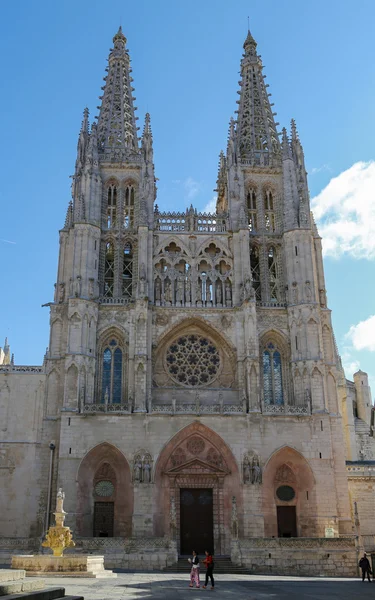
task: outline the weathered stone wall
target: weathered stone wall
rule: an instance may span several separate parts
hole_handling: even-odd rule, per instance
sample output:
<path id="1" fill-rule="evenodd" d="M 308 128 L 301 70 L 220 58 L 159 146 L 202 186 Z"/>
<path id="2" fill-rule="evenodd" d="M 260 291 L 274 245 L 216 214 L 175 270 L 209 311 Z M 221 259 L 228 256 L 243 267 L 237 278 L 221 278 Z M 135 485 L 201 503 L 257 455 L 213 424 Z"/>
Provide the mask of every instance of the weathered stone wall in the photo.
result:
<path id="1" fill-rule="evenodd" d="M 262 538 L 264 539 L 240 540 L 232 543 L 232 552 L 231 557 L 233 562 L 249 568 L 253 573 L 301 576 L 315 576 L 356 577 L 358 570 L 358 557 L 354 538 L 320 539 L 289 539 L 285 538 L 273 539 Z"/>

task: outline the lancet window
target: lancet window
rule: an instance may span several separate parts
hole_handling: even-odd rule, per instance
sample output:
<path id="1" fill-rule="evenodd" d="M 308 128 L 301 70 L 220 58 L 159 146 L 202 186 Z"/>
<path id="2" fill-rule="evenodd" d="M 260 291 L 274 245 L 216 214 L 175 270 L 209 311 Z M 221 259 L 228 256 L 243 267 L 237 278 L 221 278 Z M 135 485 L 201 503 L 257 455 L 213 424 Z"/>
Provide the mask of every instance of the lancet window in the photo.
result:
<path id="1" fill-rule="evenodd" d="M 124 248 L 123 257 L 122 287 L 122 297 L 131 297 L 133 289 L 133 251 L 131 243 L 126 243 Z"/>
<path id="2" fill-rule="evenodd" d="M 282 363 L 281 354 L 277 347 L 274 343 L 270 342 L 266 346 L 263 351 L 262 360 L 263 358 L 263 379 L 264 401 L 265 404 L 278 405 L 284 404 L 282 370 Z"/>
<path id="3" fill-rule="evenodd" d="M 278 271 L 277 254 L 275 248 L 271 246 L 268 250 L 268 266 L 269 288 L 269 293 L 270 301 L 279 302 L 279 290 Z"/>
<path id="4" fill-rule="evenodd" d="M 107 228 L 109 229 L 115 227 L 116 223 L 117 209 L 117 189 L 116 185 L 112 184 L 108 186 L 107 195 Z"/>
<path id="5" fill-rule="evenodd" d="M 135 190 L 133 185 L 127 185 L 125 189 L 124 200 L 124 227 L 129 228 L 133 227 L 134 223 L 134 214 L 135 194 Z"/>
<path id="6" fill-rule="evenodd" d="M 275 232 L 275 220 L 274 203 L 274 199 L 271 190 L 267 189 L 264 195 L 264 205 L 265 223 L 265 227 L 266 231 L 271 232 Z"/>
<path id="7" fill-rule="evenodd" d="M 248 216 L 248 220 L 249 232 L 256 232 L 258 227 L 257 222 L 257 214 L 256 197 L 256 193 L 254 189 L 250 189 L 247 194 L 247 204 Z"/>
<path id="8" fill-rule="evenodd" d="M 105 254 L 104 277 L 104 297 L 113 297 L 114 291 L 114 249 L 113 244 L 109 242 L 106 245 Z"/>
<path id="9" fill-rule="evenodd" d="M 252 246 L 250 252 L 250 261 L 252 278 L 252 282 L 255 292 L 256 301 L 261 302 L 261 282 L 260 271 L 259 246 Z"/>
<path id="10" fill-rule="evenodd" d="M 101 368 L 102 366 L 101 391 L 101 403 L 110 404 L 117 404 L 121 403 L 122 399 L 123 371 L 123 352 L 116 338 L 112 338 L 103 350 Z"/>

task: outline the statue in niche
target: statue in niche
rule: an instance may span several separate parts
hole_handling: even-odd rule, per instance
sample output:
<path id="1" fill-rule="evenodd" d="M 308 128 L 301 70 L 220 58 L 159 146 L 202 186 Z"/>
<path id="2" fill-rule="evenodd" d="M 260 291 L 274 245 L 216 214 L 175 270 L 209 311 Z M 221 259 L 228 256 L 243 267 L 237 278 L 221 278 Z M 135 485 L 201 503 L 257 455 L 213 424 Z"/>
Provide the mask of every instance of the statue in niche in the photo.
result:
<path id="1" fill-rule="evenodd" d="M 202 295 L 201 284 L 199 280 L 198 280 L 196 284 L 196 302 L 198 303 L 202 302 Z"/>
<path id="2" fill-rule="evenodd" d="M 155 282 L 155 297 L 156 301 L 160 301 L 161 299 L 161 282 L 159 278 L 157 278 Z"/>
<path id="3" fill-rule="evenodd" d="M 309 303 L 312 299 L 312 293 L 310 281 L 306 281 L 305 285 L 306 299 Z"/>
<path id="4" fill-rule="evenodd" d="M 261 484 L 262 482 L 262 472 L 261 468 L 259 464 L 259 460 L 258 458 L 254 456 L 253 458 L 252 465 L 252 484 Z"/>
<path id="5" fill-rule="evenodd" d="M 244 283 L 243 288 L 243 300 L 248 300 L 252 298 L 253 294 L 253 287 L 250 278 L 247 278 Z"/>
<path id="6" fill-rule="evenodd" d="M 59 303 L 63 303 L 65 298 L 65 283 L 61 283 L 59 284 L 58 293 L 58 301 Z"/>
<path id="7" fill-rule="evenodd" d="M 220 280 L 219 280 L 216 285 L 216 303 L 218 304 L 222 304 L 222 285 Z"/>
<path id="8" fill-rule="evenodd" d="M 139 456 L 137 456 L 135 460 L 134 467 L 134 481 L 140 483 L 142 480 L 142 464 L 141 460 Z"/>
<path id="9" fill-rule="evenodd" d="M 186 302 L 189 303 L 191 302 L 191 283 L 190 278 L 189 278 L 186 284 Z"/>
<path id="10" fill-rule="evenodd" d="M 146 483 L 150 483 L 151 481 L 151 466 L 148 458 L 147 456 L 144 460 L 143 469 L 143 482 Z"/>
<path id="11" fill-rule="evenodd" d="M 176 302 L 181 303 L 183 303 L 184 297 L 184 285 L 183 280 L 180 276 L 177 280 L 176 297 Z"/>
<path id="12" fill-rule="evenodd" d="M 73 286 L 73 293 L 76 298 L 80 297 L 81 295 L 81 276 L 78 275 L 75 280 Z"/>
<path id="13" fill-rule="evenodd" d="M 139 293 L 140 297 L 144 297 L 147 296 L 147 285 L 146 270 L 145 265 L 143 262 L 140 267 L 139 276 Z"/>
<path id="14" fill-rule="evenodd" d="M 251 475 L 252 471 L 251 467 L 250 462 L 247 456 L 246 456 L 243 463 L 243 480 L 245 484 L 250 484 L 251 482 Z"/>
<path id="15" fill-rule="evenodd" d="M 227 279 L 225 286 L 225 295 L 227 304 L 230 304 L 232 299 L 232 295 L 230 282 Z"/>
<path id="16" fill-rule="evenodd" d="M 164 296 L 165 302 L 167 303 L 171 303 L 171 285 L 170 281 L 165 281 Z"/>
<path id="17" fill-rule="evenodd" d="M 70 278 L 69 281 L 69 294 L 71 298 L 73 295 L 73 278 Z"/>
<path id="18" fill-rule="evenodd" d="M 206 301 L 207 303 L 211 302 L 211 290 L 209 285 L 207 285 L 206 288 Z"/>
<path id="19" fill-rule="evenodd" d="M 326 293 L 324 289 L 320 289 L 319 291 L 320 305 L 321 307 L 325 308 L 326 306 Z"/>
<path id="20" fill-rule="evenodd" d="M 309 389 L 305 389 L 304 398 L 304 402 L 305 406 L 312 407 L 312 401 L 311 394 Z"/>

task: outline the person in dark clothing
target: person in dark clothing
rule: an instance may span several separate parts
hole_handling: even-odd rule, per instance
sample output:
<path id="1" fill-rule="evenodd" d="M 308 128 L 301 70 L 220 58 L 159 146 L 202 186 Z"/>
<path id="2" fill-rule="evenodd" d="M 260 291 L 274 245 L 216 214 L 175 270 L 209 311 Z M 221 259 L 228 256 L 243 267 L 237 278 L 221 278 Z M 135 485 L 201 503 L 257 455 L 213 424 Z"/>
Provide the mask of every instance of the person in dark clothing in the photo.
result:
<path id="1" fill-rule="evenodd" d="M 369 560 L 368 560 L 366 552 L 364 552 L 364 556 L 360 559 L 359 564 L 360 569 L 361 567 L 362 573 L 362 581 L 364 581 L 367 573 L 367 575 L 368 581 L 371 582 L 370 575 L 370 573 L 372 573 Z"/>
<path id="2" fill-rule="evenodd" d="M 214 588 L 214 579 L 213 575 L 214 563 L 212 554 L 207 549 L 205 552 L 206 557 L 203 561 L 203 562 L 206 566 L 206 570 L 205 583 L 203 587 L 204 589 L 206 588 L 208 583 L 208 579 L 210 578 L 211 582 L 211 590 L 215 589 Z"/>

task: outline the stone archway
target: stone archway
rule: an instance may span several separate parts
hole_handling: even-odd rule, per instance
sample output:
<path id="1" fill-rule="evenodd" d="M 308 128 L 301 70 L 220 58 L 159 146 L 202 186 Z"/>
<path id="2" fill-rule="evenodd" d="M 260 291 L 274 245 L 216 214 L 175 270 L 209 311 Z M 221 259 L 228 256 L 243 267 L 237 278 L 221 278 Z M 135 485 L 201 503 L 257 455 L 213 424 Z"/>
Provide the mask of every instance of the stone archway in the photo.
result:
<path id="1" fill-rule="evenodd" d="M 239 470 L 233 454 L 221 437 L 215 432 L 199 422 L 195 422 L 178 432 L 166 445 L 160 455 L 155 469 L 155 479 L 157 499 L 155 503 L 154 522 L 154 530 L 156 535 L 168 535 L 176 539 L 178 551 L 181 552 L 181 516 L 180 495 L 182 490 L 194 489 L 207 490 L 212 498 L 213 540 L 215 554 L 231 554 L 231 524 L 232 498 L 236 496 L 240 528 L 241 528 L 243 507 Z"/>
<path id="2" fill-rule="evenodd" d="M 132 532 L 133 496 L 133 488 L 131 484 L 131 475 L 129 465 L 125 457 L 116 447 L 111 444 L 104 442 L 90 450 L 80 464 L 77 475 L 77 508 L 76 525 L 78 535 L 85 537 L 93 537 L 94 528 L 94 519 L 95 505 L 97 501 L 106 501 L 113 504 L 112 510 L 113 514 L 113 526 L 111 530 L 114 537 L 130 537 Z M 96 485 L 104 480 L 107 485 L 107 490 L 104 494 L 100 489 L 95 493 Z M 108 496 L 108 488 L 111 493 Z"/>
<path id="3" fill-rule="evenodd" d="M 296 521 L 296 533 L 291 537 L 315 537 L 324 535 L 319 529 L 317 518 L 317 503 L 315 479 L 311 467 L 305 458 L 293 448 L 286 446 L 273 453 L 263 471 L 263 505 L 265 537 L 277 537 L 281 535 L 278 520 L 278 513 L 281 507 L 282 511 L 294 510 Z"/>

